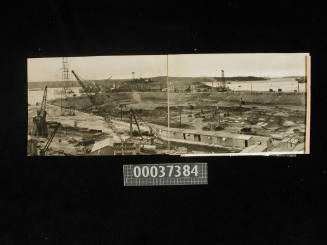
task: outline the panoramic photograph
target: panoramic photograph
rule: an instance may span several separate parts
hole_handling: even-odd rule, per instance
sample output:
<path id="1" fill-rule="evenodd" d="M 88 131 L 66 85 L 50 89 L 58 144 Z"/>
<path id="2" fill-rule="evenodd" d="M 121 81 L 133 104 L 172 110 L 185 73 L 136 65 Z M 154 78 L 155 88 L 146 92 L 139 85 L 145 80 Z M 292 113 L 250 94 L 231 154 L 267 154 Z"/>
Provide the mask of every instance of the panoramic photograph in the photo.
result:
<path id="1" fill-rule="evenodd" d="M 309 154 L 310 104 L 308 100 L 310 93 L 310 55 L 306 53 L 254 53 L 252 54 L 196 54 L 162 55 L 106 56 L 74 57 L 32 58 L 27 60 L 28 109 L 27 156 L 38 156 L 160 155 L 164 154 L 185 156 L 234 154 L 239 155 L 264 154 Z"/>

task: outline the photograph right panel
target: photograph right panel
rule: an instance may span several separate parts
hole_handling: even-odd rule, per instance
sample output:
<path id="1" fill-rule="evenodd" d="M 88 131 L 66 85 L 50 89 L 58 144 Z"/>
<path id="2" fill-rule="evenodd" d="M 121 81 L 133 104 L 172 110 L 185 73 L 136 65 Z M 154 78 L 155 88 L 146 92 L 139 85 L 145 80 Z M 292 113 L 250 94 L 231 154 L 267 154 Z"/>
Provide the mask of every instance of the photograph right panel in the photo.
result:
<path id="1" fill-rule="evenodd" d="M 168 127 L 161 128 L 162 135 L 169 143 L 170 152 L 183 155 L 234 154 L 246 155 L 259 154 L 309 154 L 310 122 L 310 54 L 306 53 L 254 53 L 250 54 L 194 54 L 168 55 Z"/>

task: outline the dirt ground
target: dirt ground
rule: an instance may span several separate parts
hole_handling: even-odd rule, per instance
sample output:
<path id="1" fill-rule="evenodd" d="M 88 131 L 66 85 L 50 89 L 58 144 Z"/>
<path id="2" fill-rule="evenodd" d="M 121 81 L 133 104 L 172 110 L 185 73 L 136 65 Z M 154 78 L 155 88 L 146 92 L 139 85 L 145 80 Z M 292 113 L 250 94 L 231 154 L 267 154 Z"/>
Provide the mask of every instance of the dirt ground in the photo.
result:
<path id="1" fill-rule="evenodd" d="M 219 126 L 233 133 L 239 133 L 242 128 L 251 128 L 250 134 L 266 136 L 276 135 L 280 137 L 285 137 L 296 134 L 300 137 L 305 133 L 305 106 L 297 105 L 252 104 L 247 103 L 245 98 L 245 104 L 240 107 L 240 102 L 223 101 L 225 100 L 218 101 L 209 96 L 195 99 L 195 95 L 189 94 L 182 96 L 171 96 L 170 101 L 170 127 L 183 128 L 201 130 L 214 130 Z M 128 105 L 126 111 L 130 108 L 133 108 L 139 119 L 145 121 L 164 126 L 167 126 L 167 119 L 168 115 L 167 102 L 162 95 L 158 96 L 146 96 L 142 95 L 138 96 L 139 99 Z M 128 116 L 123 115 L 123 120 L 128 121 Z M 119 117 L 119 113 L 112 114 Z"/>
<path id="2" fill-rule="evenodd" d="M 240 101 L 218 100 L 217 96 L 200 94 L 173 94 L 170 98 L 170 127 L 200 130 L 209 130 L 213 131 L 223 129 L 233 133 L 241 133 L 242 129 L 247 128 L 247 134 L 267 136 L 279 139 L 296 136 L 302 142 L 304 141 L 305 129 L 305 105 L 279 105 L 268 103 L 250 103 L 245 100 L 245 104 L 241 105 Z M 47 110 L 47 120 L 60 122 L 63 126 L 58 132 L 50 146 L 58 154 L 63 151 L 67 154 L 83 154 L 83 147 L 77 144 L 88 137 L 94 137 L 95 134 L 71 130 L 72 127 L 102 130 L 94 139 L 99 140 L 110 137 L 114 140 L 121 140 L 129 137 L 129 110 L 133 109 L 143 131 L 150 130 L 146 126 L 147 122 L 160 125 L 167 126 L 168 111 L 167 106 L 167 92 L 125 92 L 123 93 L 114 93 L 107 95 L 102 95 L 96 100 L 100 103 L 96 106 L 92 106 L 88 98 L 84 96 L 71 99 L 68 103 L 74 103 L 77 109 L 75 116 L 61 116 L 59 100 L 50 101 Z M 32 117 L 36 115 L 37 106 L 28 106 L 28 120 L 29 132 L 32 128 Z M 218 152 L 212 149 L 200 149 L 190 147 L 186 151 Z M 172 147 L 176 149 L 182 147 L 177 144 Z M 160 145 L 165 146 L 165 142 L 160 142 Z M 65 131 L 65 127 L 70 129 Z"/>

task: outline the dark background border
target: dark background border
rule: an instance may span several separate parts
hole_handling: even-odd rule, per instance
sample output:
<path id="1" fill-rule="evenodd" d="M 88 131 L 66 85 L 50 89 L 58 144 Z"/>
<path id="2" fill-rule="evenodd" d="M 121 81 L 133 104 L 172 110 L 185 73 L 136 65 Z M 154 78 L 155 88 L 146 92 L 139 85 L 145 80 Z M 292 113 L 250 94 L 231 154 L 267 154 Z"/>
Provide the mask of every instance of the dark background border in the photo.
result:
<path id="1" fill-rule="evenodd" d="M 320 91 L 325 90 L 324 69 L 322 61 L 326 43 L 324 9 L 318 5 L 303 4 L 298 1 L 253 3 L 236 1 L 227 1 L 208 6 L 204 2 L 188 3 L 109 3 L 46 0 L 37 2 L 13 3 L 11 7 L 4 10 L 4 38 L 5 69 L 8 76 L 1 85 L 4 96 L 1 133 L 0 208 L 6 211 L 0 218 L 0 244 L 172 244 L 327 244 L 326 211 L 326 166 L 323 162 L 326 137 L 322 127 L 326 98 Z M 312 56 L 312 123 L 311 154 L 292 158 L 282 157 L 226 157 L 180 158 L 172 156 L 104 157 L 56 157 L 38 158 L 26 157 L 27 88 L 26 57 L 77 56 L 123 54 L 209 53 L 228 53 L 232 52 L 310 52 Z M 209 163 L 209 186 L 123 188 L 122 163 L 156 163 L 177 161 L 205 161 Z"/>

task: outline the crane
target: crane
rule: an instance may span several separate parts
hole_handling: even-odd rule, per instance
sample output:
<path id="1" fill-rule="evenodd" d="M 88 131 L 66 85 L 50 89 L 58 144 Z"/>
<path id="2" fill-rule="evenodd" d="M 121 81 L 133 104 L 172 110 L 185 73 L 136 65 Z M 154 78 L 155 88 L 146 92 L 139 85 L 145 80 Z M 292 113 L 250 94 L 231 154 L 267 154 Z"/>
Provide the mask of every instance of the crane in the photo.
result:
<path id="1" fill-rule="evenodd" d="M 88 97 L 90 101 L 92 104 L 92 105 L 96 106 L 96 104 L 95 97 L 89 92 L 89 88 L 84 84 L 76 73 L 72 70 L 72 72 L 75 77 L 80 85 L 81 86 Z"/>
<path id="2" fill-rule="evenodd" d="M 53 123 L 55 128 L 54 129 L 51 134 L 48 140 L 43 148 L 43 149 L 40 150 L 40 154 L 41 156 L 45 156 L 45 154 L 49 147 L 54 137 L 58 130 L 61 125 L 60 123 L 56 122 L 54 123 Z"/>
<path id="3" fill-rule="evenodd" d="M 222 84 L 223 89 L 225 89 L 225 85 L 226 87 L 225 82 L 224 70 L 221 70 Z"/>
<path id="4" fill-rule="evenodd" d="M 221 80 L 219 81 L 217 77 L 217 91 L 219 92 L 223 92 L 228 90 L 228 88 L 226 86 L 226 82 L 224 74 L 224 70 L 221 70 Z"/>
<path id="5" fill-rule="evenodd" d="M 134 119 L 138 129 L 139 134 L 141 138 L 142 139 L 143 139 L 142 135 L 137 119 L 135 114 L 133 110 L 134 109 L 130 109 L 130 135 L 132 138 L 132 122 L 134 117 Z"/>
<path id="6" fill-rule="evenodd" d="M 133 117 L 135 121 L 138 128 L 138 131 L 142 139 L 143 139 L 142 135 L 139 125 L 138 121 L 139 122 L 140 122 L 144 124 L 150 129 L 150 133 L 153 133 L 154 136 L 158 138 L 161 138 L 160 134 L 156 131 L 158 130 L 156 129 L 151 126 L 145 121 L 141 118 L 139 116 L 139 120 L 137 120 L 136 116 L 133 110 L 131 108 L 130 111 L 130 117 L 131 115 L 130 121 L 130 125 L 132 125 L 132 120 L 131 118 Z M 132 130 L 131 131 L 132 133 Z"/>
<path id="7" fill-rule="evenodd" d="M 158 130 L 155 128 L 154 128 L 147 123 L 146 121 L 142 120 L 141 122 L 147 126 L 150 130 L 150 134 L 154 134 L 152 135 L 158 138 L 161 138 L 159 132 L 158 134 Z"/>
<path id="8" fill-rule="evenodd" d="M 40 111 L 44 113 L 46 110 L 47 96 L 47 86 L 45 86 L 44 92 L 41 105 L 40 110 Z"/>
<path id="9" fill-rule="evenodd" d="M 34 130 L 34 135 L 36 136 L 47 137 L 48 135 L 48 130 L 46 122 L 46 117 L 47 111 L 46 113 L 47 94 L 47 86 L 45 86 L 45 87 L 42 100 L 40 107 L 37 111 L 37 114 L 34 118 L 33 116 Z"/>

